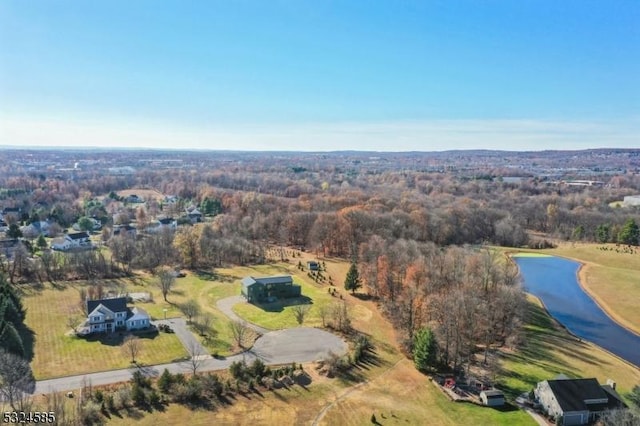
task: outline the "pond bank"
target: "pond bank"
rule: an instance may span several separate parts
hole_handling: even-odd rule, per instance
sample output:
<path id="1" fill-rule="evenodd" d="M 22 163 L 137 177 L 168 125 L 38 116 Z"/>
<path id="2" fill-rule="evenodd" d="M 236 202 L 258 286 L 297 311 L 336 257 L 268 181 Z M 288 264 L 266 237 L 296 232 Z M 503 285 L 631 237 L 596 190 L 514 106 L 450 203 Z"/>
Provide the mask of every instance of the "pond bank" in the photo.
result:
<path id="1" fill-rule="evenodd" d="M 554 318 L 576 336 L 594 343 L 636 366 L 640 366 L 640 336 L 618 323 L 597 303 L 580 283 L 579 271 L 582 264 L 575 261 L 553 256 L 520 256 L 514 255 L 513 259 L 519 267 L 527 291 L 539 298 L 551 315 Z"/>

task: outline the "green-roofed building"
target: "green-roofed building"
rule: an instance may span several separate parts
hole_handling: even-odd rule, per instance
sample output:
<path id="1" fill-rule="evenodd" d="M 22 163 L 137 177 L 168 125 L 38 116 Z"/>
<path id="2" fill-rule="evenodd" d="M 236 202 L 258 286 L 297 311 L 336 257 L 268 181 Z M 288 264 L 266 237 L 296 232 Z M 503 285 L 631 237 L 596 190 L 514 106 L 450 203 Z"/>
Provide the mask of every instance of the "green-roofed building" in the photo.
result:
<path id="1" fill-rule="evenodd" d="M 248 302 L 255 303 L 262 303 L 274 301 L 278 299 L 286 298 L 301 297 L 301 287 L 294 284 L 291 276 L 277 276 L 257 278 L 249 276 L 244 278 L 241 282 L 241 294 L 246 298 Z"/>

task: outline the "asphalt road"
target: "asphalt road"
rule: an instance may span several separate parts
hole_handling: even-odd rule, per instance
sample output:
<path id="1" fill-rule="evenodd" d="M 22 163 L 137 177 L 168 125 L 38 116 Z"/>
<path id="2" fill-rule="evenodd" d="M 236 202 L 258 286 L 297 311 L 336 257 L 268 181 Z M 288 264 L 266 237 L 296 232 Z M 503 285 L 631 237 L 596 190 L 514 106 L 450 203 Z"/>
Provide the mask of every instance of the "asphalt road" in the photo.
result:
<path id="1" fill-rule="evenodd" d="M 266 364 L 279 364 L 311 362 L 325 357 L 328 353 L 342 354 L 346 352 L 348 348 L 347 344 L 339 337 L 320 329 L 305 327 L 298 327 L 290 329 L 274 331 L 268 331 L 258 338 L 250 350 L 224 359 L 217 359 L 207 356 L 198 356 L 198 372 L 227 369 L 233 361 L 243 360 L 250 362 L 259 357 Z M 35 394 L 39 394 L 80 389 L 84 383 L 89 383 L 94 386 L 116 383 L 130 380 L 133 372 L 139 370 L 148 376 L 153 377 L 158 376 L 166 368 L 172 373 L 183 373 L 192 371 L 193 364 L 191 360 L 158 365 L 138 367 L 44 380 L 36 382 Z M 177 331 L 182 327 L 177 325 L 177 319 L 172 319 L 170 324 L 174 329 L 178 338 L 184 343 L 196 338 L 186 328 L 186 323 L 182 320 L 184 330 L 191 337 L 184 335 L 184 342 Z"/>

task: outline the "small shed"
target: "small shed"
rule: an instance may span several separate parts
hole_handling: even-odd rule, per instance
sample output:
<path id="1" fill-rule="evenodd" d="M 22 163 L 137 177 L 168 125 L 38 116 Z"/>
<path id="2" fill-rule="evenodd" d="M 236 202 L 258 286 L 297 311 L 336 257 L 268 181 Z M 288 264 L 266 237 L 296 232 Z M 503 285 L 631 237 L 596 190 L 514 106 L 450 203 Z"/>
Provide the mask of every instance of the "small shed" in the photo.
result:
<path id="1" fill-rule="evenodd" d="M 318 262 L 314 261 L 307 261 L 307 267 L 309 271 L 317 271 L 319 270 L 319 266 Z"/>
<path id="2" fill-rule="evenodd" d="M 495 389 L 489 390 L 484 390 L 480 392 L 480 398 L 484 406 L 503 406 L 505 403 L 504 395 L 503 392 Z"/>

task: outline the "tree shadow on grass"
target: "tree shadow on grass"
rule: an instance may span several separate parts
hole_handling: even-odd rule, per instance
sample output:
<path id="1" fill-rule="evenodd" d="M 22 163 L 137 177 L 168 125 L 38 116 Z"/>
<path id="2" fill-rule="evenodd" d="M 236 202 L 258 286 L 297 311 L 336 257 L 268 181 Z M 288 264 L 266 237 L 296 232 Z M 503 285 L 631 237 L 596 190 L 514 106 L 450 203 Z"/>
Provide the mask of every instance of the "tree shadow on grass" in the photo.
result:
<path id="1" fill-rule="evenodd" d="M 313 303 L 312 299 L 306 296 L 301 296 L 301 297 L 282 299 L 276 301 L 271 303 L 255 303 L 253 304 L 266 312 L 282 312 L 285 307 L 300 305 L 310 305 Z"/>
<path id="2" fill-rule="evenodd" d="M 198 270 L 193 273 L 200 279 L 207 281 L 212 281 L 230 283 L 240 279 L 240 277 L 232 274 L 226 274 L 220 273 L 214 270 L 212 271 Z"/>
<path id="3" fill-rule="evenodd" d="M 17 325 L 19 326 L 16 329 L 21 339 L 24 350 L 24 358 L 30 361 L 34 358 L 34 348 L 36 340 L 36 333 L 30 328 L 26 324 L 22 323 Z"/>
<path id="4" fill-rule="evenodd" d="M 128 335 L 132 335 L 144 340 L 154 340 L 159 334 L 158 329 L 151 329 L 147 331 L 126 332 L 102 333 L 99 334 L 95 333 L 83 338 L 88 342 L 99 342 L 104 345 L 111 346 L 120 346 Z"/>

